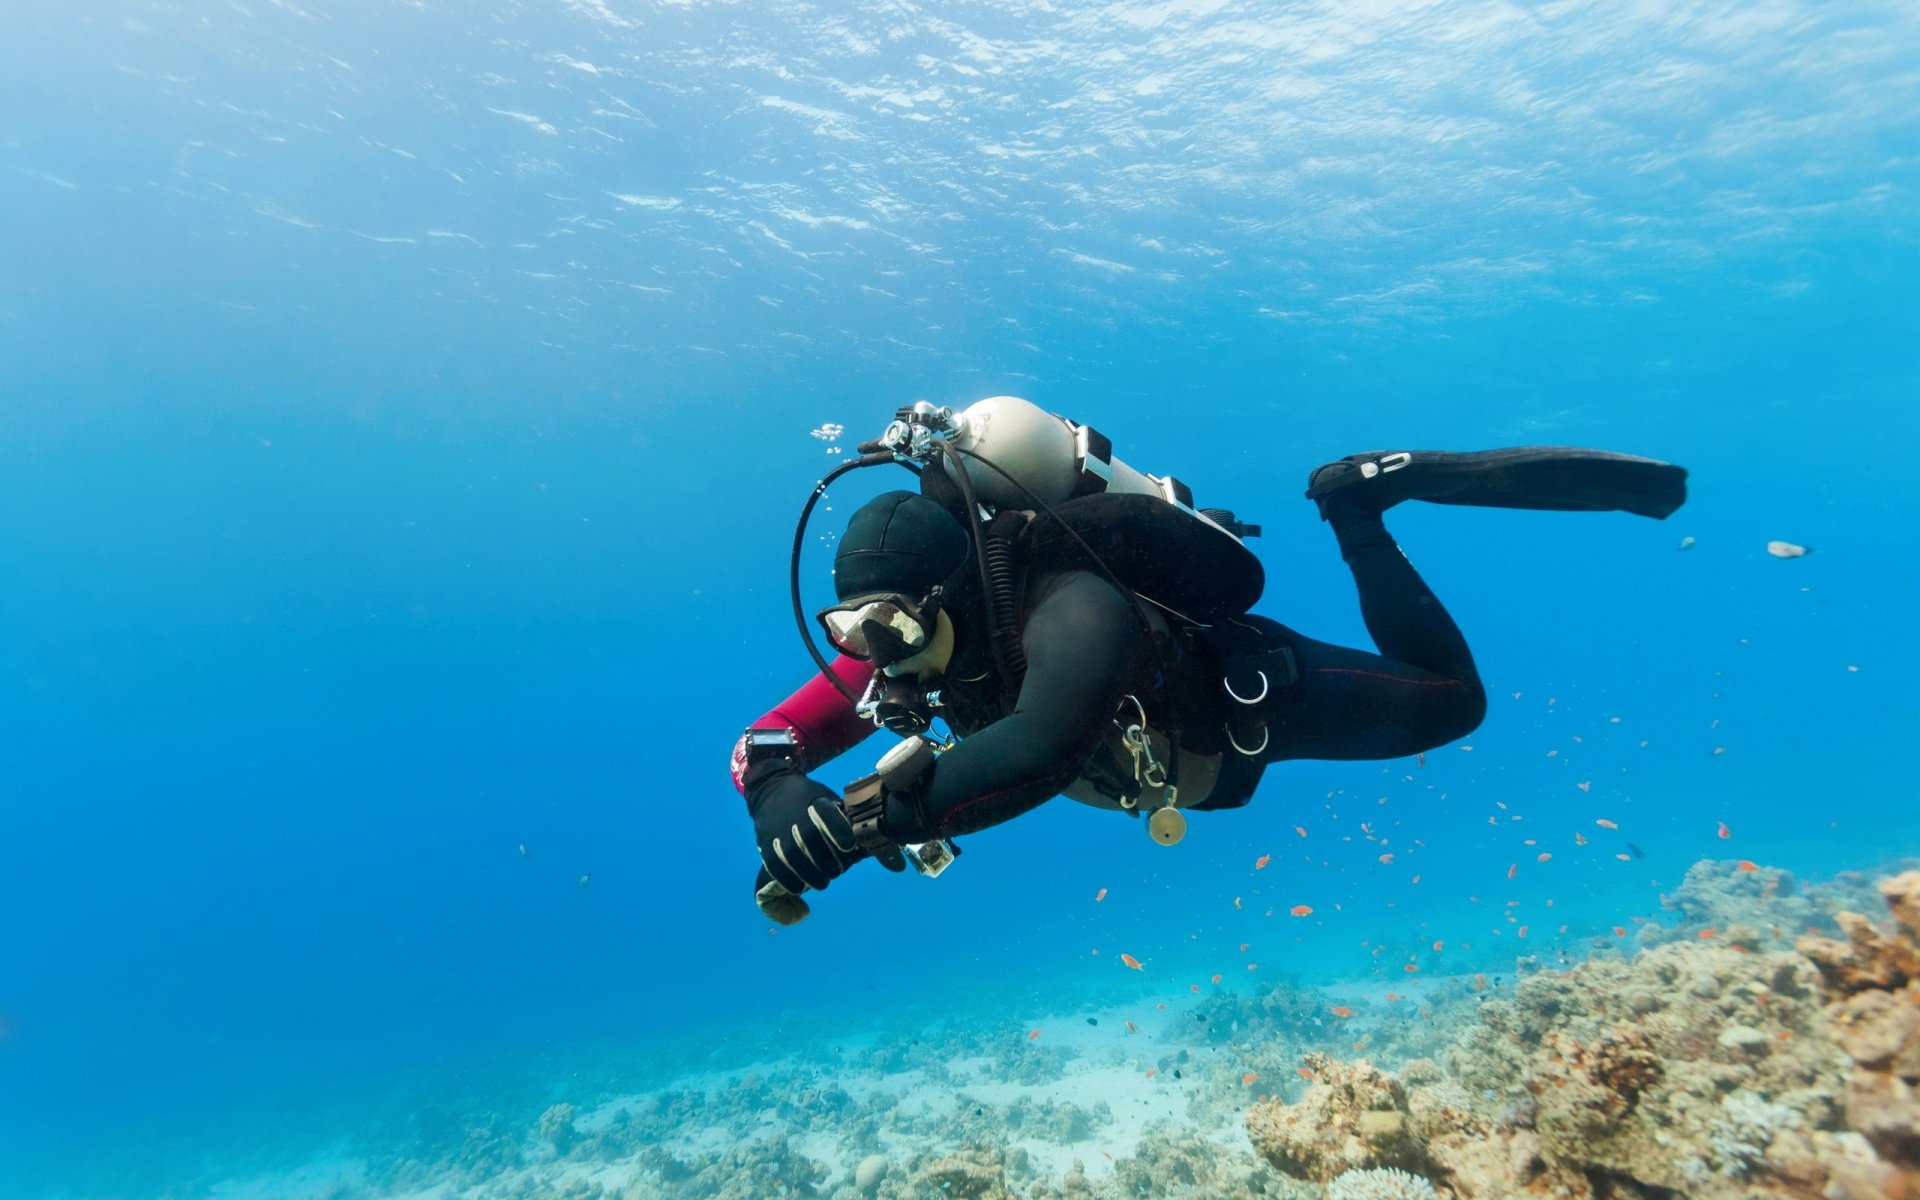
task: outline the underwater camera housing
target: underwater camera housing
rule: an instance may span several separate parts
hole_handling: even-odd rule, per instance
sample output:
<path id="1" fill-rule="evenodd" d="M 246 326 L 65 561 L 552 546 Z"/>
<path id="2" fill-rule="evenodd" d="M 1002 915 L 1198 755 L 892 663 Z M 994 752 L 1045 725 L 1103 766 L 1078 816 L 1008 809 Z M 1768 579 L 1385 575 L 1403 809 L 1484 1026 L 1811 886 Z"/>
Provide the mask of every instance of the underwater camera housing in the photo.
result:
<path id="1" fill-rule="evenodd" d="M 931 842 L 902 845 L 902 851 L 907 860 L 920 874 L 932 878 L 942 873 L 958 856 L 960 849 L 956 843 L 946 839 L 937 839 Z"/>

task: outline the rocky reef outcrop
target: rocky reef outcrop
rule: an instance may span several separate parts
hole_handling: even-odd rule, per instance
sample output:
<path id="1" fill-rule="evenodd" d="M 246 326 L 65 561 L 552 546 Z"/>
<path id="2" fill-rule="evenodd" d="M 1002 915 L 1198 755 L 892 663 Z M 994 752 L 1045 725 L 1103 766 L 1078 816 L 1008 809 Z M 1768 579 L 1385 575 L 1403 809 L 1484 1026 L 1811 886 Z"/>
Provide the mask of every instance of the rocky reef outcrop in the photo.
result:
<path id="1" fill-rule="evenodd" d="M 1602 957 L 1563 971 L 1532 969 L 1522 975 L 1511 999 L 1490 1000 L 1437 1058 L 1409 1061 L 1397 1072 L 1311 1053 L 1305 1062 L 1313 1080 L 1298 1102 L 1264 1101 L 1249 1111 L 1246 1128 L 1261 1157 L 1287 1177 L 1327 1185 L 1360 1171 L 1398 1171 L 1428 1181 L 1440 1197 L 1475 1200 L 1523 1196 L 1617 1200 L 1897 1200 L 1920 1196 L 1920 872 L 1909 871 L 1879 885 L 1888 923 L 1846 910 L 1831 915 L 1842 937 L 1802 936 L 1788 949 L 1788 931 L 1819 915 L 1820 901 L 1786 891 L 1746 864 L 1697 866 L 1668 905 L 1682 914 L 1681 936 L 1664 935 L 1631 959 Z"/>

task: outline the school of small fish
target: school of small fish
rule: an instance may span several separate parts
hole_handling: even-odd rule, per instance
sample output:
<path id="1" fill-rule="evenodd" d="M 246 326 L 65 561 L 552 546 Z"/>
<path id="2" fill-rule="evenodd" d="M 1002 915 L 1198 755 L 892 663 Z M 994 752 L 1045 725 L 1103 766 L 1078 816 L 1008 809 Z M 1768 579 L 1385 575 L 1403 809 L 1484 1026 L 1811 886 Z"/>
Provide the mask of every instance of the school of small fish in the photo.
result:
<path id="1" fill-rule="evenodd" d="M 1377 867 L 1390 868 L 1404 860 L 1411 867 L 1427 848 L 1427 841 L 1410 836 L 1392 805 L 1392 795 L 1367 795 L 1364 800 L 1341 789 L 1326 793 L 1326 820 L 1316 822 L 1317 844 L 1333 843 L 1332 849 L 1316 854 L 1303 852 L 1298 861 L 1309 868 L 1351 870 L 1352 866 L 1343 866 L 1340 847 L 1342 843 L 1368 847 Z M 1512 829 L 1512 841 L 1524 846 L 1531 862 L 1545 869 L 1537 874 L 1540 880 L 1556 878 L 1564 860 L 1593 862 L 1564 849 L 1570 832 L 1572 847 L 1583 848 L 1599 840 L 1600 857 L 1628 864 L 1646 856 L 1644 851 L 1635 843 L 1616 841 L 1612 847 L 1605 844 L 1608 839 L 1600 833 L 1591 838 L 1579 829 L 1554 828 L 1554 814 L 1548 813 L 1545 827 L 1536 824 L 1542 814 L 1526 812 L 1522 801 L 1493 800 L 1494 813 L 1487 815 L 1486 822 L 1498 829 Z M 1402 975 L 1419 976 L 1424 968 L 1444 961 L 1457 962 L 1458 958 L 1440 959 L 1450 939 L 1428 935 L 1417 945 L 1410 947 L 1369 940 L 1360 942 L 1375 958 L 1386 957 L 1380 969 L 1390 971 L 1397 960 Z M 1525 892 L 1518 898 L 1494 899 L 1504 919 L 1490 931 L 1491 937 L 1510 936 L 1516 939 L 1530 939 L 1532 925 L 1538 922 L 1538 911 L 1531 906 L 1554 908 L 1554 898 L 1528 898 Z M 1303 902 L 1286 905 L 1281 897 L 1261 896 L 1278 888 L 1288 891 L 1301 883 L 1294 872 L 1283 866 L 1274 884 L 1253 884 L 1251 874 L 1242 886 L 1248 887 L 1255 902 L 1251 909 L 1260 910 L 1265 899 L 1264 916 L 1271 918 L 1278 909 L 1298 920 L 1316 915 L 1316 906 Z M 1345 904 L 1332 902 L 1330 915 L 1292 936 L 1296 946 L 1309 937 L 1320 936 L 1322 931 L 1336 934 L 1341 925 L 1341 913 L 1355 902 L 1350 895 Z M 1584 746 L 1587 739 L 1580 734 L 1562 730 L 1557 739 L 1562 745 L 1546 747 L 1545 757 L 1557 767 L 1569 766 L 1571 751 L 1563 755 L 1562 748 Z M 1363 821 L 1353 821 L 1350 814 L 1343 814 L 1336 805 L 1343 796 L 1350 803 L 1368 803 L 1369 814 L 1382 807 L 1378 815 Z M 1357 999 L 1352 1003 L 1329 1003 L 1324 1010 L 1336 1021 L 1354 1020 L 1362 1002 Z M 1610 786 L 1603 789 L 1608 806 L 1620 804 L 1631 807 L 1635 798 L 1622 786 Z M 1598 829 L 1617 835 L 1623 827 L 1617 818 L 1589 814 L 1581 815 Z M 1201 983 L 1175 979 L 1164 980 L 1168 991 L 1177 991 L 1183 982 L 1188 996 L 1206 995 Z M 1778 557 L 1797 557 L 1807 553 L 1806 549 L 1785 543 L 1771 543 L 1768 549 Z M 1158 969 L 1147 978 L 1151 979 L 1180 974 L 1173 956 L 1162 956 Z M 1252 862 L 1251 872 L 1264 872 L 1275 863 L 1276 855 L 1271 851 L 1258 854 Z M 1117 955 L 1126 969 L 1147 974 L 1144 961 L 1127 951 Z M 1424 1017 L 1427 1010 L 1419 1005 L 1418 997 L 1408 997 L 1392 992 L 1384 992 L 1385 1001 L 1392 1005 L 1410 1001 Z M 1630 940 L 1632 925 L 1626 923 L 1600 927 L 1615 939 Z M 1742 874 L 1762 872 L 1765 868 L 1755 861 L 1742 858 L 1733 863 L 1734 869 Z M 1572 786 L 1585 797 L 1595 795 L 1596 779 L 1575 779 Z M 1472 975 L 1471 989 L 1478 993 L 1494 985 L 1484 973 Z M 1734 834 L 1725 821 L 1715 821 L 1715 838 L 1729 841 Z M 1541 927 L 1566 936 L 1575 922 L 1548 922 Z M 1514 858 L 1504 872 L 1508 881 L 1519 881 L 1521 858 Z M 1231 896 L 1232 909 L 1237 913 L 1249 911 L 1248 896 Z M 1221 987 L 1226 976 L 1218 970 L 1206 976 L 1207 982 L 1215 988 Z M 1289 826 L 1301 840 L 1309 839 L 1309 827 L 1301 823 Z M 1715 939 L 1720 931 L 1706 927 L 1695 934 L 1701 940 Z M 1139 1036 L 1139 1029 L 1131 1019 L 1122 1022 L 1126 1036 Z M 1251 940 L 1231 943 L 1243 957 L 1251 951 Z M 1250 1070 L 1241 1077 L 1242 1084 L 1251 1088 L 1260 1076 Z M 1109 888 L 1101 885 L 1092 898 L 1097 905 L 1107 899 Z M 1473 942 L 1452 938 L 1459 951 L 1473 952 Z M 1311 1081 L 1317 1077 L 1304 1066 L 1295 1072 L 1300 1078 Z M 1371 1042 L 1365 1036 L 1353 1042 L 1354 1051 L 1362 1050 Z M 1391 777 L 1412 784 L 1422 777 L 1408 774 Z M 1565 853 L 1561 856 L 1541 846 L 1557 842 Z M 1366 878 L 1377 880 L 1388 878 L 1368 866 Z M 1159 1072 L 1155 1067 L 1144 1067 L 1143 1078 L 1154 1079 Z M 1608 725 L 1621 725 L 1623 717 L 1611 714 L 1605 719 Z M 1042 1031 L 1036 1027 L 1026 1034 L 1029 1041 L 1038 1041 Z M 1169 1004 L 1163 1001 L 1154 1004 L 1156 1012 L 1169 1012 Z M 1434 784 L 1427 784 L 1443 801 L 1448 797 Z M 1245 971 L 1258 971 L 1258 962 L 1245 962 Z M 1557 704 L 1558 697 L 1547 697 L 1544 702 L 1550 709 Z M 1204 1008 L 1193 1013 L 1194 1020 L 1205 1021 Z M 1471 904 L 1482 904 L 1481 895 L 1465 897 Z M 1420 884 L 1422 874 L 1411 874 L 1409 884 Z M 1651 917 L 1634 915 L 1631 922 L 1648 922 Z M 1416 756 L 1416 766 L 1425 766 L 1424 754 Z M 1535 911 L 1535 921 L 1525 921 L 1526 912 Z M 1644 750 L 1651 742 L 1642 738 L 1637 745 Z M 1692 546 L 1691 537 L 1682 543 L 1682 550 Z M 1099 1024 L 1094 1018 L 1086 1018 L 1090 1027 Z M 1396 905 L 1389 899 L 1385 906 L 1392 909 Z M 523 845 L 519 852 L 531 858 Z M 1523 694 L 1515 691 L 1513 698 L 1519 700 Z M 1462 745 L 1461 751 L 1470 751 L 1473 747 Z M 1717 747 L 1713 753 L 1722 753 L 1725 747 Z M 1408 980 L 1417 987 L 1420 981 Z"/>

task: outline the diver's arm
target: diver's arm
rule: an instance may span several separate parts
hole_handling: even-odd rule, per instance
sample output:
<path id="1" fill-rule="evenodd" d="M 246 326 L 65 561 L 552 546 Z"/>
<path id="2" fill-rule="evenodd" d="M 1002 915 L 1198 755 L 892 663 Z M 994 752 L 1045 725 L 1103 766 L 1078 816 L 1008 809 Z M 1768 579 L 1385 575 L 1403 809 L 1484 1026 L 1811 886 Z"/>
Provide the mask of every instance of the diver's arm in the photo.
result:
<path id="1" fill-rule="evenodd" d="M 875 731 L 875 724 L 856 713 L 854 702 L 822 675 L 817 673 L 785 700 L 752 723 L 749 729 L 792 729 L 797 742 L 792 767 L 804 774 L 837 757 Z M 848 689 L 859 695 L 868 686 L 873 670 L 872 663 L 839 654 L 831 665 L 835 675 Z M 744 732 L 732 752 L 731 770 L 735 788 L 746 794 L 747 740 Z"/>
<path id="2" fill-rule="evenodd" d="M 1102 737 L 1147 652 L 1143 632 L 1126 599 L 1111 584 L 1093 574 L 1078 572 L 1053 581 L 1031 611 L 1021 634 L 1028 666 L 1013 713 L 968 737 L 938 758 L 916 806 L 907 797 L 890 798 L 886 821 L 889 835 L 904 843 L 973 832 L 1011 819 L 1056 794 L 1076 777 Z"/>

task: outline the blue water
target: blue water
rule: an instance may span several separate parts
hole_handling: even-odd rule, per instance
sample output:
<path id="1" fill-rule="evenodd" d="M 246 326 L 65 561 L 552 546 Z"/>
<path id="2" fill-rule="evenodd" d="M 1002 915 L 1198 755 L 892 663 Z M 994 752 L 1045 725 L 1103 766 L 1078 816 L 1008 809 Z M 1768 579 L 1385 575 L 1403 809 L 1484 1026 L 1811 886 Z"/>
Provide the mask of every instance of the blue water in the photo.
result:
<path id="1" fill-rule="evenodd" d="M 1173 980 L 1217 970 L 1388 981 L 1444 937 L 1453 969 L 1506 970 L 1519 947 L 1498 908 L 1519 899 L 1535 954 L 1645 914 L 1698 856 L 1731 854 L 1817 876 L 1920 851 L 1913 779 L 1920 277 L 1920 14 L 1892 1 L 1654 6 L 1574 4 L 882 3 L 79 3 L 0 13 L 0 1192 L 204 1195 L 205 1182 L 354 1138 L 394 1097 L 520 1095 L 596 1064 L 631 1087 L 677 1060 L 928 1012 L 1000 1022 L 1010 1002 L 1137 991 L 1122 949 Z M 969 841 L 963 863 L 936 883 L 860 870 L 819 898 L 813 920 L 775 936 L 751 905 L 752 837 L 724 764 L 737 731 L 807 675 L 784 596 L 793 515 L 832 457 L 807 431 L 829 420 L 864 439 L 911 399 L 958 404 L 1008 391 L 1101 429 L 1121 457 L 1265 524 L 1266 613 L 1321 638 L 1365 645 L 1349 578 L 1300 487 L 1313 464 L 1374 447 L 1584 443 L 1682 462 L 1693 501 L 1670 520 L 1407 507 L 1391 527 L 1470 637 L 1495 703 L 1468 743 L 1412 761 L 1277 766 L 1249 810 L 1196 818 L 1186 844 L 1162 850 L 1129 820 L 1059 801 Z M 823 529 L 903 475 L 873 471 L 837 487 Z M 1359 821 L 1423 848 L 1382 866 Z M 864 749 L 824 775 L 836 783 L 866 768 Z M 1815 548 L 1782 562 L 1770 538 Z"/>

